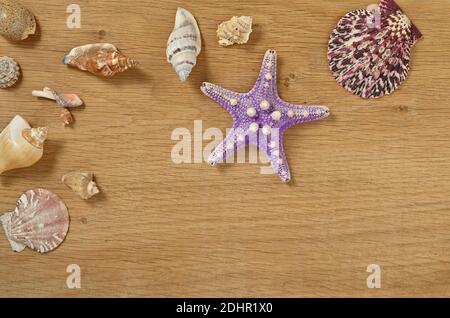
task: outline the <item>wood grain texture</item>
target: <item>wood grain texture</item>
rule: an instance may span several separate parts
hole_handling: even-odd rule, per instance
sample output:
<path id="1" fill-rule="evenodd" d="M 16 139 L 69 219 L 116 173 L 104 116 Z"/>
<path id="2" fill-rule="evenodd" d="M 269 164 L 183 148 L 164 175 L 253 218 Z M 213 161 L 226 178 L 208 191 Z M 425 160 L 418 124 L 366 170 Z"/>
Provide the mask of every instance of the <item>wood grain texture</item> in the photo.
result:
<path id="1" fill-rule="evenodd" d="M 393 95 L 377 100 L 363 100 L 348 93 L 335 82 L 328 69 L 326 53 L 329 34 L 341 16 L 354 9 L 366 7 L 370 2 L 352 0 L 244 1 L 158 1 L 78 0 L 82 10 L 82 29 L 70 30 L 66 28 L 66 3 L 54 0 L 42 1 L 22 0 L 39 19 L 39 35 L 22 43 L 10 43 L 0 38 L 0 53 L 17 59 L 23 70 L 23 79 L 15 89 L 0 91 L 0 126 L 5 127 L 15 114 L 20 114 L 34 125 L 48 125 L 51 129 L 44 157 L 36 166 L 0 175 L 0 211 L 11 211 L 20 194 L 29 188 L 44 187 L 58 193 L 65 201 L 71 213 L 71 231 L 62 247 L 49 254 L 39 255 L 29 250 L 15 255 L 0 232 L 0 296 L 116 296 L 120 297 L 139 296 L 265 296 L 269 297 L 332 296 L 450 296 L 450 195 L 450 117 L 449 0 L 416 1 L 397 0 L 425 36 L 413 49 L 411 73 L 406 83 Z M 193 130 L 194 120 L 203 120 L 203 128 L 217 127 L 223 130 L 231 125 L 231 118 L 223 109 L 200 93 L 201 81 L 208 81 L 238 91 L 247 91 L 255 81 L 263 55 L 268 48 L 275 48 L 279 56 L 279 89 L 281 97 L 292 103 L 324 104 L 330 107 L 333 115 L 326 120 L 293 127 L 287 133 L 285 143 L 294 183 L 285 186 L 273 175 L 260 175 L 260 164 L 228 165 L 213 169 L 206 164 L 173 164 L 170 151 L 177 142 L 171 139 L 172 130 L 181 126 Z M 172 28 L 177 6 L 184 6 L 198 18 L 204 42 L 198 64 L 187 83 L 181 83 L 165 59 L 165 45 Z M 108 81 L 62 65 L 61 58 L 71 47 L 94 42 L 113 42 L 126 54 L 139 60 L 141 66 Z M 61 128 L 54 103 L 31 97 L 31 91 L 45 86 L 80 93 L 87 107 L 74 113 L 77 120 L 73 128 Z M 223 48 L 217 44 L 215 32 L 218 24 L 234 15 L 253 15 L 255 28 L 248 45 Z M 85 203 L 59 182 L 63 173 L 80 168 L 95 171 L 103 194 Z M 371 262 L 382 266 L 382 289 L 374 290 L 366 288 L 366 268 Z M 74 263 L 82 267 L 82 289 L 71 290 L 66 287 L 66 266 Z"/>

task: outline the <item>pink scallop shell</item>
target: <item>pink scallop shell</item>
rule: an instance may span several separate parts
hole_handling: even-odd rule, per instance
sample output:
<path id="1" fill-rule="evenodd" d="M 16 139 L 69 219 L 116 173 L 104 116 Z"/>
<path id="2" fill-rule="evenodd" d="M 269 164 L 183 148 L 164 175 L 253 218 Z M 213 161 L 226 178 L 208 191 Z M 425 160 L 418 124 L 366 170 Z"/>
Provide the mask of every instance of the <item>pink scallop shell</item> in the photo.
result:
<path id="1" fill-rule="evenodd" d="M 350 92 L 363 98 L 378 98 L 393 93 L 407 77 L 410 66 L 410 49 L 423 35 L 404 13 L 394 0 L 382 0 L 378 7 L 379 21 L 378 25 L 376 13 L 365 10 L 358 10 L 350 12 L 341 19 L 333 31 L 329 42 L 328 51 L 329 66 L 338 83 Z"/>
<path id="2" fill-rule="evenodd" d="M 40 253 L 44 253 L 49 252 L 57 248 L 63 241 L 67 234 L 69 226 L 69 217 L 68 210 L 64 203 L 56 194 L 44 189 L 35 189 L 24 192 L 19 199 L 16 208 L 14 212 L 5 214 L 1 218 L 7 236 L 14 250 L 20 252 L 26 246 Z"/>

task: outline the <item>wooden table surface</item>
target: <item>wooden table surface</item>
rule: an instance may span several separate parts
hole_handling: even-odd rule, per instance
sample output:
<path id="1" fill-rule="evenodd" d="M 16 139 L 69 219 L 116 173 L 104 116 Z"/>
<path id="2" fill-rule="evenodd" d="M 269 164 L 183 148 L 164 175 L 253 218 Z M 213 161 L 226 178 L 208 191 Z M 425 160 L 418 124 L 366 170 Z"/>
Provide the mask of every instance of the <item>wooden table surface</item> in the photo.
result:
<path id="1" fill-rule="evenodd" d="M 352 0 L 252 1 L 156 1 L 80 0 L 82 29 L 67 29 L 66 24 L 68 2 L 22 0 L 39 18 L 39 35 L 21 43 L 10 43 L 0 38 L 0 54 L 16 58 L 23 70 L 23 80 L 13 89 L 0 91 L 0 127 L 4 127 L 18 113 L 34 125 L 51 127 L 43 159 L 33 167 L 8 172 L 0 177 L 0 211 L 10 211 L 23 190 L 42 186 L 60 195 L 70 209 L 71 230 L 61 248 L 44 256 L 29 250 L 14 254 L 0 229 L 0 296 L 116 296 L 120 297 L 141 296 L 252 296 L 256 297 L 345 296 L 450 296 L 450 117 L 449 0 L 416 1 L 397 0 L 425 36 L 412 50 L 412 68 L 408 80 L 393 95 L 377 100 L 363 100 L 340 88 L 329 72 L 326 55 L 329 34 L 341 16 L 350 10 L 367 7 L 368 2 Z M 279 58 L 279 96 L 292 103 L 327 104 L 333 113 L 328 119 L 291 128 L 284 137 L 294 182 L 286 186 L 274 175 L 261 175 L 260 164 L 232 164 L 214 168 L 205 163 L 175 164 L 170 155 L 177 141 L 170 138 L 175 128 L 193 129 L 195 120 L 202 120 L 203 128 L 217 127 L 223 131 L 232 124 L 229 114 L 199 91 L 204 80 L 238 91 L 248 91 L 253 85 L 266 49 L 276 48 Z M 166 60 L 165 45 L 172 28 L 177 5 L 194 13 L 202 30 L 203 50 L 188 83 L 180 82 Z M 113 42 L 127 55 L 141 61 L 138 69 L 107 80 L 62 65 L 61 58 L 72 47 L 95 42 Z M 80 94 L 87 106 L 75 112 L 76 122 L 72 128 L 61 128 L 55 103 L 31 97 L 31 91 L 45 86 Z M 253 15 L 255 29 L 247 45 L 222 48 L 217 44 L 216 25 L 234 15 Z M 102 194 L 85 203 L 60 182 L 61 175 L 78 168 L 95 171 Z M 368 264 L 381 265 L 381 289 L 369 289 L 366 284 Z M 77 263 L 81 269 L 81 289 L 68 289 L 66 266 Z"/>

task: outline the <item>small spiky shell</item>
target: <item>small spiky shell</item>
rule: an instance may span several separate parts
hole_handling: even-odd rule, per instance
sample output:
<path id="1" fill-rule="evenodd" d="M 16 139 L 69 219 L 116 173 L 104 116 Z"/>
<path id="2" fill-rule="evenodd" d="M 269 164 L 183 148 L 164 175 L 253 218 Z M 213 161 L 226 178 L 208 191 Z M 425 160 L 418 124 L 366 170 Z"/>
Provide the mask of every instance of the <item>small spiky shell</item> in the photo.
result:
<path id="1" fill-rule="evenodd" d="M 26 39 L 30 35 L 34 34 L 36 30 L 36 21 L 34 15 L 26 8 L 16 1 L 12 0 L 0 0 L 0 34 L 6 38 L 13 41 L 18 41 Z"/>
<path id="2" fill-rule="evenodd" d="M 219 39 L 219 44 L 223 46 L 229 46 L 235 44 L 244 44 L 248 42 L 250 34 L 252 33 L 252 16 L 243 16 L 239 17 L 235 16 L 228 21 L 223 22 L 218 26 L 217 35 Z"/>
<path id="3" fill-rule="evenodd" d="M 186 81 L 197 61 L 197 57 L 201 51 L 201 34 L 197 23 L 193 15 L 188 11 L 182 8 L 178 8 L 176 15 L 174 28 L 168 40 L 166 53 L 167 57 L 167 61 L 171 64 L 181 80 Z"/>
<path id="4" fill-rule="evenodd" d="M 72 190 L 78 194 L 82 199 L 87 200 L 100 192 L 94 180 L 94 173 L 90 172 L 75 171 L 67 174 L 62 177 L 62 182 Z"/>
<path id="5" fill-rule="evenodd" d="M 19 79 L 21 74 L 19 66 L 15 60 L 9 57 L 5 56 L 1 57 L 0 58 L 0 88 L 8 88 L 13 86 L 17 83 Z"/>
<path id="6" fill-rule="evenodd" d="M 40 127 L 36 128 L 27 128 L 22 131 L 22 135 L 30 144 L 39 149 L 42 149 L 45 141 L 47 138 L 48 132 L 48 128 L 46 127 Z"/>
<path id="7" fill-rule="evenodd" d="M 410 48 L 423 36 L 416 27 L 393 0 L 382 0 L 376 10 L 358 10 L 350 12 L 341 19 L 332 34 L 329 42 L 328 51 L 329 66 L 338 83 L 350 92 L 363 98 L 376 98 L 393 93 L 407 77 L 410 66 Z"/>
<path id="8" fill-rule="evenodd" d="M 111 77 L 119 73 L 135 67 L 137 66 L 138 62 L 123 55 L 114 45 L 106 43 L 99 43 L 95 44 L 89 44 L 72 49 L 64 58 L 63 62 L 64 64 L 73 66 L 96 75 L 101 75 L 105 77 Z"/>
<path id="9" fill-rule="evenodd" d="M 17 203 L 15 211 L 11 213 L 4 214 L 0 219 L 8 239 L 14 251 L 19 252 L 28 247 L 40 253 L 44 253 L 49 252 L 57 248 L 63 241 L 67 234 L 69 226 L 69 216 L 67 208 L 62 200 L 56 194 L 44 189 L 33 189 L 22 194 Z"/>

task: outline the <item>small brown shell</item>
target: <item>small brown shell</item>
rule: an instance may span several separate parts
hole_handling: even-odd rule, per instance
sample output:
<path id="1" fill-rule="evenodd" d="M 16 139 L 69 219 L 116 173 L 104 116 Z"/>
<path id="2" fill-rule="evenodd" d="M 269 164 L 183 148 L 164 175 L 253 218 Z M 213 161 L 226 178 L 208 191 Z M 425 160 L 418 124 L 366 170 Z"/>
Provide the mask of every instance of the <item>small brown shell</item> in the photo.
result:
<path id="1" fill-rule="evenodd" d="M 80 196 L 82 199 L 87 200 L 100 192 L 94 180 L 94 174 L 91 172 L 76 171 L 67 174 L 62 177 L 62 182 Z"/>
<path id="2" fill-rule="evenodd" d="M 19 66 L 15 60 L 9 57 L 5 56 L 1 57 L 0 58 L 0 88 L 9 88 L 15 85 L 19 79 L 21 74 Z"/>
<path id="3" fill-rule="evenodd" d="M 22 194 L 18 201 L 14 212 L 5 214 L 1 216 L 0 220 L 13 249 L 18 252 L 22 251 L 26 246 L 40 253 L 44 253 L 49 252 L 57 248 L 63 241 L 67 234 L 69 226 L 69 216 L 67 208 L 62 200 L 56 194 L 44 189 L 33 189 Z"/>
<path id="4" fill-rule="evenodd" d="M 36 32 L 36 21 L 34 15 L 26 8 L 16 1 L 6 0 L 0 0 L 0 34 L 6 38 L 13 41 L 20 41 L 25 39 Z"/>
<path id="5" fill-rule="evenodd" d="M 72 114 L 69 109 L 65 108 L 62 108 L 60 115 L 60 118 L 63 123 L 64 126 L 68 126 L 72 124 L 74 121 L 73 115 Z"/>
<path id="6" fill-rule="evenodd" d="M 135 67 L 137 66 L 138 62 L 123 55 L 114 45 L 106 43 L 98 43 L 94 44 L 89 44 L 72 49 L 64 58 L 63 64 L 73 66 L 96 75 L 101 75 L 105 77 L 111 77 L 119 73 Z"/>

